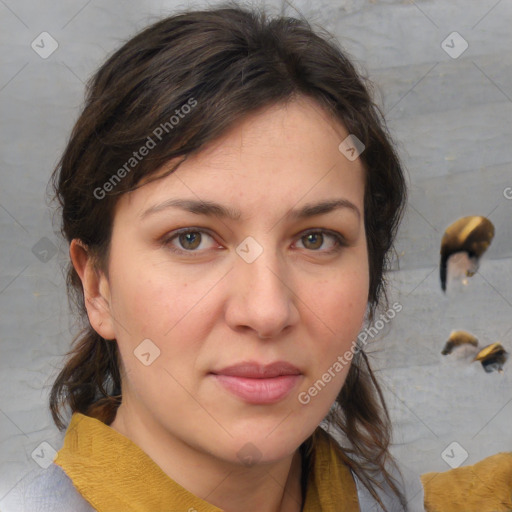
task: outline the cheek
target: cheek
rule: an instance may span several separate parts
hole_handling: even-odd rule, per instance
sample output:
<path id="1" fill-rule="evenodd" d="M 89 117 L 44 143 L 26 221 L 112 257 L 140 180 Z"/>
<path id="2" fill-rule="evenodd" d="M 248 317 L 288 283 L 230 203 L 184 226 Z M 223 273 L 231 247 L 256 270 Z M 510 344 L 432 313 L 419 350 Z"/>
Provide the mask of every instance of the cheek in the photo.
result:
<path id="1" fill-rule="evenodd" d="M 361 330 L 367 306 L 367 293 L 340 293 L 328 303 L 324 309 L 329 314 L 325 317 L 330 329 L 330 335 L 327 339 L 323 354 L 327 357 L 333 358 L 352 348 L 357 336 Z"/>
<path id="2" fill-rule="evenodd" d="M 349 270 L 332 275 L 330 279 L 320 282 L 315 296 L 316 309 L 329 328 L 332 334 L 346 335 L 360 330 L 367 306 L 368 300 L 369 279 L 368 270 L 364 264 Z"/>
<path id="3" fill-rule="evenodd" d="M 189 303 L 193 300 L 186 280 L 183 275 L 177 275 L 176 271 L 159 262 L 155 263 L 142 258 L 126 257 L 118 251 L 111 274 L 113 308 L 116 316 L 124 329 L 118 329 L 120 341 L 130 340 L 136 344 L 146 338 L 154 338 L 163 341 L 173 328 L 185 314 Z"/>
<path id="4" fill-rule="evenodd" d="M 149 402 L 161 396 L 162 386 L 167 390 L 169 396 L 181 396 L 179 382 L 190 388 L 192 375 L 190 371 L 200 348 L 205 326 L 197 321 L 196 315 L 202 313 L 201 305 L 193 306 L 197 300 L 191 286 L 173 279 L 157 278 L 141 271 L 129 278 L 125 273 L 116 290 L 116 310 L 120 318 L 117 340 L 127 378 L 131 383 L 132 393 Z M 149 364 L 145 365 L 143 357 L 148 352 L 149 356 L 146 360 Z"/>
<path id="5" fill-rule="evenodd" d="M 309 375 L 301 394 L 298 398 L 299 402 L 315 411 L 315 415 L 324 419 L 343 386 L 351 365 L 357 337 L 361 329 L 366 311 L 368 294 L 367 277 L 363 272 L 360 276 L 356 273 L 349 278 L 341 280 L 332 280 L 320 287 L 317 297 L 317 305 L 315 311 L 321 312 L 318 316 L 321 320 L 311 317 L 311 321 L 319 326 L 317 331 L 311 335 L 310 339 L 312 344 L 309 348 L 310 359 Z"/>
<path id="6" fill-rule="evenodd" d="M 144 375 L 142 385 L 146 387 L 156 374 L 152 372 L 148 374 L 135 357 L 145 345 L 140 344 L 148 338 L 152 343 L 145 342 L 150 350 L 154 350 L 158 357 L 151 365 L 153 369 L 163 367 L 182 382 L 189 382 L 191 375 L 189 369 L 193 366 L 198 353 L 211 328 L 212 315 L 210 302 L 204 298 L 205 289 L 187 282 L 189 278 L 163 273 L 159 269 L 148 266 L 133 274 L 118 274 L 119 280 L 115 295 L 116 301 L 115 310 L 123 327 L 117 329 L 117 339 L 121 354 L 127 371 L 133 370 Z M 212 286 L 208 280 L 207 285 Z"/>
<path id="7" fill-rule="evenodd" d="M 163 312 L 175 311 L 174 305 L 169 302 L 169 295 L 166 291 L 166 287 L 139 272 L 122 274 L 121 271 L 112 289 L 112 301 L 116 315 L 124 329 L 118 330 L 119 334 L 118 341 L 123 341 L 128 338 L 135 344 L 139 338 L 143 339 L 166 331 L 165 326 L 169 329 L 170 319 Z"/>
<path id="8" fill-rule="evenodd" d="M 314 297 L 311 318 L 312 325 L 317 325 L 317 330 L 311 332 L 310 338 L 313 344 L 310 348 L 312 367 L 312 380 L 319 379 L 330 369 L 335 376 L 329 387 L 329 391 L 324 395 L 327 401 L 334 398 L 341 387 L 348 372 L 352 359 L 352 352 L 363 323 L 368 303 L 368 292 L 369 280 L 367 267 L 362 264 L 358 266 L 352 266 L 350 271 L 342 272 L 318 283 Z M 336 363 L 341 356 L 343 369 Z"/>

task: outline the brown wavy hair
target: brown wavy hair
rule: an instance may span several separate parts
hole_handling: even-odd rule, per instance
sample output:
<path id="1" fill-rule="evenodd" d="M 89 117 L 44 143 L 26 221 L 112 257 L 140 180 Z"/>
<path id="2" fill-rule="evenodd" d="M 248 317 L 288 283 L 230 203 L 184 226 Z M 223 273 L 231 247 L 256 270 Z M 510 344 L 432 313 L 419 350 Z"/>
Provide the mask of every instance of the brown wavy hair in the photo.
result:
<path id="1" fill-rule="evenodd" d="M 156 22 L 131 39 L 108 58 L 87 84 L 85 105 L 73 129 L 66 148 L 52 176 L 53 191 L 62 213 L 61 232 L 68 242 L 77 238 L 85 244 L 97 267 L 108 276 L 107 261 L 116 201 L 123 194 L 159 177 L 154 172 L 172 158 L 179 157 L 181 162 L 221 135 L 236 122 L 259 109 L 289 102 L 300 96 L 310 97 L 365 144 L 365 149 L 360 158 L 365 169 L 364 217 L 369 258 L 369 308 L 371 321 L 378 306 L 387 303 L 384 280 L 389 255 L 406 199 L 406 187 L 402 167 L 381 112 L 372 99 L 373 84 L 357 70 L 334 37 L 321 29 L 313 29 L 306 20 L 279 16 L 273 18 L 263 11 L 230 3 L 210 9 L 182 12 Z M 116 342 L 105 340 L 89 325 L 81 280 L 70 262 L 67 269 L 68 297 L 82 326 L 51 389 L 50 408 L 53 419 L 60 431 L 67 427 L 61 412 L 62 406 L 111 424 L 122 399 L 119 354 Z M 384 398 L 363 350 L 358 350 L 355 355 L 345 383 L 326 421 L 345 436 L 349 444 L 339 454 L 382 506 L 375 489 L 382 488 L 375 474 L 379 474 L 405 507 L 405 499 L 387 467 L 394 462 L 389 452 L 391 425 Z M 105 184 L 155 132 L 164 123 L 167 128 L 154 148 L 106 192 Z M 314 463 L 315 435 L 300 446 L 303 454 L 303 494 L 307 475 Z M 196 103 L 175 129 L 168 123 L 192 98 Z"/>

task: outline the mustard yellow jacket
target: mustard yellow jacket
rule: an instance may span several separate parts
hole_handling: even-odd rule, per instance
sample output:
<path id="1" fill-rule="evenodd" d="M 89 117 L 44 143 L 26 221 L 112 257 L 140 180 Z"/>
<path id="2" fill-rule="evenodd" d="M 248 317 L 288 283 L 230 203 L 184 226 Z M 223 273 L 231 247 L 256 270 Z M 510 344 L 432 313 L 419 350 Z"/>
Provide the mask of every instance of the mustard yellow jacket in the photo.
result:
<path id="1" fill-rule="evenodd" d="M 474 465 L 457 468 L 441 473 L 428 473 L 420 476 L 425 490 L 425 509 L 429 512 L 467 512 L 471 511 L 492 512 L 512 512 L 512 452 L 504 452 L 486 458 Z"/>
<path id="2" fill-rule="evenodd" d="M 191 493 L 169 478 L 154 461 L 133 442 L 97 419 L 75 413 L 66 432 L 63 445 L 52 464 L 47 469 L 36 472 L 22 482 L 0 502 L 0 512 L 222 512 L 221 510 Z M 410 494 L 419 497 L 422 511 L 423 492 L 426 512 L 497 512 L 512 511 L 512 453 L 501 453 L 483 460 L 477 464 L 440 473 L 429 473 L 421 476 L 420 491 L 414 488 Z M 309 475 L 304 512 L 380 512 L 375 504 L 333 448 L 333 439 L 320 428 L 314 471 Z M 392 512 L 397 512 L 404 509 L 396 502 L 383 500 Z M 415 506 L 410 512 L 421 510 Z"/>

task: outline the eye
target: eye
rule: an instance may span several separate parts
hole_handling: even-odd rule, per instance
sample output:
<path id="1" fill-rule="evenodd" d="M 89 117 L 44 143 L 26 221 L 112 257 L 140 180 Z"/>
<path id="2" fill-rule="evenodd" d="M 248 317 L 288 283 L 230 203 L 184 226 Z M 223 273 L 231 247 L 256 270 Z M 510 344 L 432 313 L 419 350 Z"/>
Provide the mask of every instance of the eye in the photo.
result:
<path id="1" fill-rule="evenodd" d="M 300 242 L 301 240 L 306 249 L 312 250 L 315 252 L 320 252 L 331 253 L 339 250 L 346 245 L 343 236 L 336 232 L 321 230 L 311 230 L 300 237 Z M 331 239 L 331 248 L 321 251 L 317 251 L 323 244 L 326 239 Z"/>
<path id="2" fill-rule="evenodd" d="M 204 246 L 203 242 L 205 237 L 209 238 L 213 240 L 212 236 L 203 230 L 194 228 L 186 228 L 173 233 L 171 236 L 165 237 L 161 242 L 172 251 L 178 253 L 188 253 L 201 252 L 195 249 L 201 249 L 205 250 L 209 248 Z M 179 247 L 174 244 L 174 240 L 178 243 Z"/>
<path id="3" fill-rule="evenodd" d="M 197 255 L 201 252 L 212 248 L 212 244 L 208 247 L 204 239 L 214 240 L 212 236 L 203 229 L 195 228 L 183 228 L 172 233 L 162 239 L 162 244 L 174 253 L 192 255 Z M 317 229 L 308 231 L 299 238 L 299 242 L 303 243 L 303 248 L 314 252 L 323 253 L 331 253 L 336 252 L 346 245 L 344 237 L 337 232 Z M 319 250 L 324 244 L 326 240 L 330 242 L 327 249 Z"/>

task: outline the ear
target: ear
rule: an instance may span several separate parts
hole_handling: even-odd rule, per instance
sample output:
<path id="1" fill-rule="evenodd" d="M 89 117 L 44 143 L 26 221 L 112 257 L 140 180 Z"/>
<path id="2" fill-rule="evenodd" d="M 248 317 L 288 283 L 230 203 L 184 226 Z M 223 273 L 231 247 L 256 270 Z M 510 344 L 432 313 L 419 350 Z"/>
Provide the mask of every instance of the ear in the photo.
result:
<path id="1" fill-rule="evenodd" d="M 110 287 L 107 279 L 104 273 L 94 268 L 93 259 L 86 245 L 78 239 L 72 239 L 70 246 L 70 257 L 74 267 L 80 278 L 83 286 L 85 303 L 90 323 L 94 330 L 105 339 L 110 340 L 115 339 L 114 318 L 112 312 L 110 298 Z"/>

